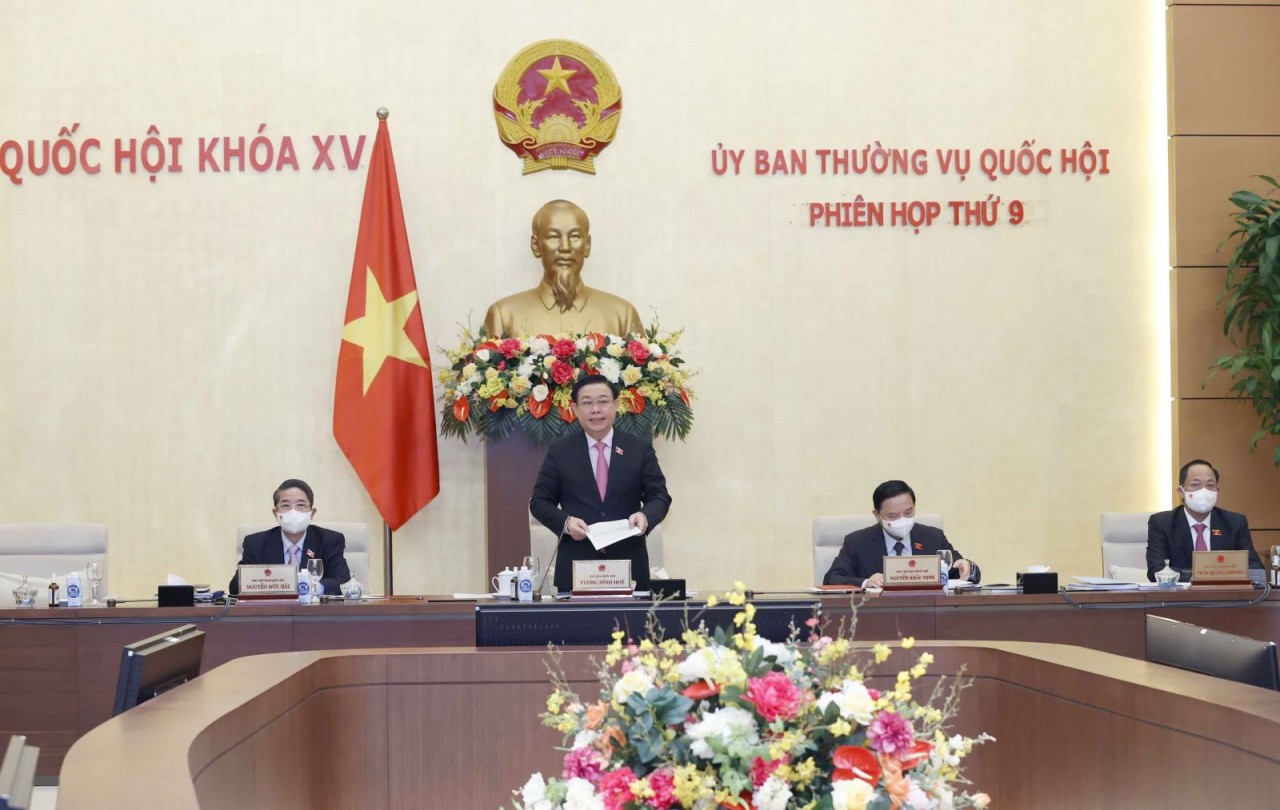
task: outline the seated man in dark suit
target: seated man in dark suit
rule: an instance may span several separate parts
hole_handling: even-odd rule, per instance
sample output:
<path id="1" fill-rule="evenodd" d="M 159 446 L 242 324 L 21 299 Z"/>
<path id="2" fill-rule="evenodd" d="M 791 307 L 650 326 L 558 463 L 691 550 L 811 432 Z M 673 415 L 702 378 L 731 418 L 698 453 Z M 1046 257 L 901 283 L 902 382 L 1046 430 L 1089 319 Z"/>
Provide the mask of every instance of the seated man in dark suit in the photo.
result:
<path id="1" fill-rule="evenodd" d="M 636 590 L 649 590 L 650 575 L 645 535 L 664 519 L 672 502 L 651 441 L 613 430 L 618 404 L 618 387 L 601 376 L 583 376 L 572 387 L 573 408 L 583 431 L 572 433 L 550 445 L 534 487 L 529 507 L 534 517 L 558 537 L 554 582 L 557 592 L 572 591 L 572 564 L 574 560 L 609 559 L 629 559 Z M 587 538 L 589 524 L 624 519 L 642 532 L 597 551 Z"/>
<path id="2" fill-rule="evenodd" d="M 1218 471 L 1207 461 L 1196 459 L 1181 466 L 1177 492 L 1185 504 L 1169 511 L 1155 513 L 1149 518 L 1146 556 L 1148 579 L 1154 581 L 1155 572 L 1163 569 L 1166 559 L 1174 570 L 1179 571 L 1181 580 L 1190 581 L 1193 551 L 1249 550 L 1249 568 L 1262 569 L 1263 564 L 1253 544 L 1246 516 L 1216 507 L 1220 483 Z"/>
<path id="3" fill-rule="evenodd" d="M 314 525 L 310 522 L 315 512 L 312 489 L 303 480 L 287 479 L 273 493 L 273 514 L 280 525 L 269 530 L 249 535 L 244 540 L 242 557 L 238 565 L 290 564 L 306 573 L 306 560 L 319 559 L 325 564 L 321 584 L 324 593 L 334 594 L 339 592 L 341 584 L 349 580 L 351 576 L 345 557 L 345 538 L 343 534 Z M 229 592 L 234 595 L 239 593 L 238 572 L 230 581 Z"/>
<path id="4" fill-rule="evenodd" d="M 940 529 L 915 523 L 915 493 L 908 484 L 898 479 L 881 483 L 873 492 L 873 514 L 877 521 L 876 525 L 850 533 L 845 537 L 840 551 L 823 580 L 825 585 L 852 585 L 878 588 L 883 586 L 883 557 L 888 556 L 933 555 L 944 549 L 953 553 L 953 567 L 949 574 L 950 579 L 979 582 L 981 574 L 978 566 L 965 558 L 953 547 Z"/>

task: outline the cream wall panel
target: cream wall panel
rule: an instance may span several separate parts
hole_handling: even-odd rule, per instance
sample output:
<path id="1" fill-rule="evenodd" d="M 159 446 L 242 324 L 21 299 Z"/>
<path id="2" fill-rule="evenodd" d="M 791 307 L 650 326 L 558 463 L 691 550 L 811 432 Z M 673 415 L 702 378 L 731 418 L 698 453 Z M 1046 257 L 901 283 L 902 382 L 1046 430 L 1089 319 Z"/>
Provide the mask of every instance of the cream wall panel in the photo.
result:
<path id="1" fill-rule="evenodd" d="M 1245 189 L 1263 193 L 1272 188 L 1256 175 L 1272 175 L 1280 164 L 1280 137 L 1195 137 L 1183 136 L 1170 139 L 1171 170 L 1170 189 L 1172 202 L 1170 228 L 1173 247 L 1172 264 L 1184 267 L 1227 266 L 1232 244 L 1220 246 L 1233 229 L 1230 216 L 1236 209 L 1229 198 L 1234 191 Z"/>
<path id="2" fill-rule="evenodd" d="M 1098 512 L 1154 509 L 1166 495 L 1163 367 L 1166 265 L 1150 253 L 1161 210 L 1149 145 L 1165 93 L 1149 66 L 1163 54 L 1157 7 L 1101 0 L 1057 4 L 917 2 L 559 4 L 554 11 L 502 3 L 143 3 L 8 4 L 0 34 L 0 138 L 54 137 L 61 125 L 81 121 L 81 137 L 143 137 L 148 124 L 188 139 L 188 171 L 149 183 L 142 177 L 37 177 L 16 189 L 0 178 L 0 452 L 10 475 L 0 497 L 5 521 L 105 521 L 111 528 L 113 587 L 123 595 L 145 594 L 167 571 L 218 584 L 231 574 L 235 525 L 266 517 L 271 489 L 285 476 L 304 476 L 316 487 L 321 519 L 379 522 L 330 433 L 333 375 L 364 177 L 362 172 L 202 175 L 192 169 L 197 136 L 246 134 L 374 133 L 374 108 L 387 105 L 429 340 L 438 353 L 496 297 L 532 285 L 538 270 L 526 247 L 530 214 L 550 197 L 573 198 L 592 215 L 594 243 L 587 279 L 688 330 L 683 350 L 697 368 L 697 424 L 689 443 L 658 446 L 676 502 L 666 527 L 669 568 L 705 591 L 741 578 L 764 590 L 809 582 L 811 517 L 868 508 L 871 489 L 884 478 L 905 477 L 919 490 L 922 509 L 946 514 L 949 535 L 1000 581 L 1030 562 L 1095 571 Z M 549 36 L 578 39 L 605 55 L 623 85 L 625 110 L 618 140 L 600 159 L 598 176 L 546 172 L 525 178 L 494 132 L 489 98 L 500 67 L 524 45 Z M 1057 149 L 1089 141 L 1112 149 L 1110 176 L 1030 178 L 880 177 L 713 177 L 708 160 L 712 148 L 912 146 L 1015 147 L 1029 137 Z M 475 590 L 483 583 L 482 455 L 474 442 L 441 443 L 442 495 L 396 535 L 397 587 L 404 592 Z M 811 230 L 802 225 L 808 200 L 849 200 L 858 192 L 878 200 L 1019 198 L 1028 201 L 1028 223 L 991 229 Z"/>
<path id="3" fill-rule="evenodd" d="M 1280 135 L 1280 104 L 1268 103 L 1269 93 L 1259 91 L 1259 82 L 1274 73 L 1275 42 L 1280 39 L 1280 6 L 1262 7 L 1234 6 L 1227 8 L 1181 6 L 1169 10 L 1169 24 L 1170 133 L 1174 135 Z"/>

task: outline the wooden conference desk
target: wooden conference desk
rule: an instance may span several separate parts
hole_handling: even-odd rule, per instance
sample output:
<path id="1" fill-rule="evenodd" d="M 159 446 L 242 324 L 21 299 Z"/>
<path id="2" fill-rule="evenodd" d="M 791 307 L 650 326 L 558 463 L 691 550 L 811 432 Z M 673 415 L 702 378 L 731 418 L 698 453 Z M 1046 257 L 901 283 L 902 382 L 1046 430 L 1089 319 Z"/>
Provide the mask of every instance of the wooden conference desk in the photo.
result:
<path id="1" fill-rule="evenodd" d="M 246 807 L 294 808 L 333 807 L 473 809 L 511 807 L 511 792 L 535 770 L 551 775 L 560 771 L 559 736 L 536 720 L 549 692 L 543 650 L 469 649 L 406 650 L 284 653 L 236 660 L 92 730 L 73 746 L 61 773 L 59 810 L 110 810 L 145 806 L 177 809 Z M 967 733 L 988 730 L 998 741 L 980 748 L 967 760 L 969 777 L 1002 808 L 1148 807 L 1272 807 L 1280 780 L 1280 694 L 1077 647 L 1031 643 L 928 642 L 918 646 L 935 654 L 934 675 L 955 674 L 963 666 L 974 682 L 963 698 L 957 727 Z M 561 659 L 566 673 L 585 695 L 592 687 L 590 650 L 571 649 Z M 891 657 L 876 682 L 886 687 L 900 662 Z"/>
<path id="2" fill-rule="evenodd" d="M 365 648 L 471 647 L 475 641 L 477 604 L 430 597 L 350 605 L 238 605 L 224 612 L 222 608 L 0 609 L 0 737 L 21 732 L 42 749 L 38 774 L 45 782 L 57 775 L 66 752 L 74 741 L 110 717 L 121 646 L 187 622 L 197 622 L 206 635 L 205 670 L 245 655 L 294 651 Z M 1246 636 L 1280 642 L 1280 594 L 1272 594 L 1265 603 L 1248 608 L 1160 607 L 1162 598 L 1172 605 L 1193 601 L 1238 600 L 1255 592 L 1212 592 L 1208 594 L 1177 593 L 1166 598 L 1153 593 L 1087 594 L 1077 598 L 1102 609 L 1081 609 L 1065 604 L 1060 596 L 882 596 L 870 599 L 858 610 L 857 638 L 864 641 L 889 640 L 910 634 L 918 639 L 1036 641 L 1075 645 L 1137 658 L 1145 658 L 1145 614 L 1153 613 Z M 834 623 L 848 611 L 848 597 L 825 597 L 824 610 Z"/>

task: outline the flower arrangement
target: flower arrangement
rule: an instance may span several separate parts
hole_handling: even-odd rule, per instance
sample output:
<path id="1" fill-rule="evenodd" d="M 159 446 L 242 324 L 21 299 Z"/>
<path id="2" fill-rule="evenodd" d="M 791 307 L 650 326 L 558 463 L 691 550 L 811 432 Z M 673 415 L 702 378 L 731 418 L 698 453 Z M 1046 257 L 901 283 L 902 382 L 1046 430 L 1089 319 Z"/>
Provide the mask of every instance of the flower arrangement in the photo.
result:
<path id="1" fill-rule="evenodd" d="M 758 637 L 753 621 L 756 607 L 745 599 L 745 586 L 739 583 L 724 598 L 742 608 L 734 617 L 735 633 L 688 626 L 680 639 L 664 638 L 653 620 L 646 638 L 637 642 L 616 631 L 599 673 L 599 696 L 579 697 L 553 665 L 553 687 L 542 722 L 564 733 L 567 745 L 561 777 L 548 779 L 536 772 L 515 795 L 520 810 L 854 810 L 942 810 L 988 806 L 988 796 L 962 792 L 961 761 L 976 744 L 994 739 L 984 734 L 974 739 L 945 733 L 966 681 L 940 682 L 927 702 L 916 702 L 911 689 L 934 659 L 925 651 L 899 672 L 893 689 L 882 691 L 866 686 L 861 665 L 886 663 L 895 653 L 888 645 L 854 648 L 847 637 L 818 636 L 816 615 L 782 643 Z M 915 640 L 904 638 L 900 650 L 910 651 Z"/>
<path id="2" fill-rule="evenodd" d="M 621 387 L 616 428 L 637 435 L 685 439 L 693 423 L 689 374 L 675 347 L 683 332 L 660 333 L 656 324 L 640 335 L 619 336 L 596 333 L 497 339 L 489 338 L 481 328 L 478 339 L 466 330 L 459 350 L 447 352 L 449 365 L 438 374 L 444 389 L 441 432 L 465 439 L 470 432 L 493 438 L 503 438 L 520 429 L 536 444 L 548 444 L 571 430 L 576 418 L 570 405 L 572 384 L 583 375 L 599 375 Z"/>

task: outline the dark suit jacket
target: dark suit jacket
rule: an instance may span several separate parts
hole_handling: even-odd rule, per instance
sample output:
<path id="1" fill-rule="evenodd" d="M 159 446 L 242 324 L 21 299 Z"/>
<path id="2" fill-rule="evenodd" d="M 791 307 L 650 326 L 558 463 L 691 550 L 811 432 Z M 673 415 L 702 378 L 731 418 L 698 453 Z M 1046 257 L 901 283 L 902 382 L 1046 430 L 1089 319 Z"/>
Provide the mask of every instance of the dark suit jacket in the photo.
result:
<path id="1" fill-rule="evenodd" d="M 1154 573 L 1164 567 L 1164 560 L 1168 559 L 1171 567 L 1182 573 L 1182 580 L 1187 580 L 1192 567 L 1193 538 L 1183 505 L 1172 510 L 1153 514 L 1148 520 L 1148 537 L 1146 555 L 1149 581 L 1154 581 Z M 1249 568 L 1264 568 L 1261 559 L 1254 548 L 1246 516 L 1215 507 L 1210 514 L 1210 535 L 1206 538 L 1210 550 L 1249 550 Z"/>
<path id="2" fill-rule="evenodd" d="M 883 561 L 886 551 L 883 527 L 878 523 L 872 526 L 853 532 L 846 536 L 841 549 L 823 580 L 824 584 L 841 584 L 861 586 L 866 579 L 874 574 L 883 573 Z M 917 523 L 909 535 L 911 546 L 907 552 L 914 555 L 933 555 L 944 549 L 952 551 L 953 561 L 965 558 L 952 546 L 941 529 Z M 979 567 L 971 561 L 972 567 L 970 581 L 979 583 L 981 575 Z M 958 578 L 958 571 L 954 567 L 948 575 L 952 578 Z"/>
<path id="3" fill-rule="evenodd" d="M 577 430 L 550 446 L 539 473 L 530 502 L 530 511 L 536 519 L 559 537 L 554 578 L 555 589 L 562 592 L 572 590 L 572 561 L 596 559 L 631 559 L 632 575 L 638 590 L 649 589 L 649 561 L 644 537 L 631 537 L 597 552 L 588 540 L 576 541 L 562 531 L 569 516 L 578 517 L 588 524 L 625 519 L 637 511 L 644 513 L 650 530 L 665 518 L 671 503 L 664 477 L 651 442 L 615 429 L 605 499 L 600 499 L 585 434 Z"/>
<path id="4" fill-rule="evenodd" d="M 327 595 L 340 593 L 340 585 L 352 578 L 344 556 L 345 538 L 343 534 L 311 524 L 308 528 L 303 544 L 303 559 L 302 570 L 305 570 L 305 561 L 313 556 L 324 561 L 324 572 L 321 582 Z M 243 553 L 238 565 L 284 564 L 282 529 L 277 526 L 266 531 L 246 536 L 243 546 Z M 230 580 L 229 591 L 233 595 L 239 592 L 238 573 Z"/>

